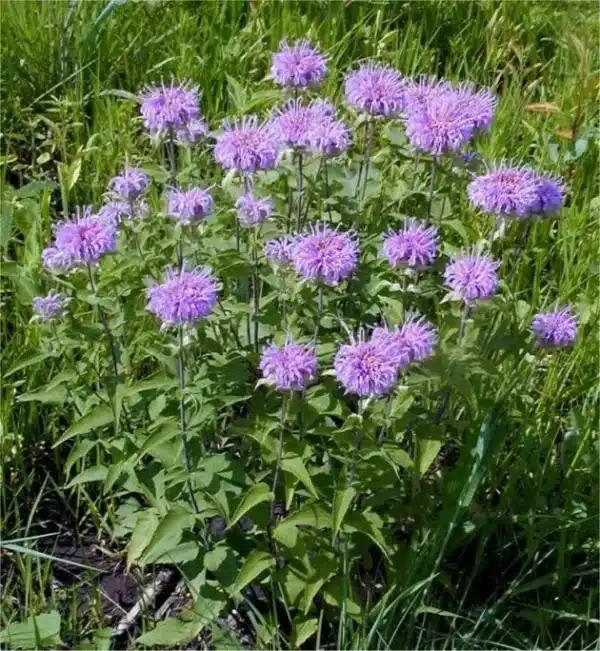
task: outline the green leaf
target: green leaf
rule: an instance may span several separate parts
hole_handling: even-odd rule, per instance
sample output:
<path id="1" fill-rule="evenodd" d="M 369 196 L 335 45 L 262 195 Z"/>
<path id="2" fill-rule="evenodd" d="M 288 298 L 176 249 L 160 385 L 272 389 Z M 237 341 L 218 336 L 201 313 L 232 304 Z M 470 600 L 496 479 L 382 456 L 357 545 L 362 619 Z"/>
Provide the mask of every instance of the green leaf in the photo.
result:
<path id="1" fill-rule="evenodd" d="M 0 632 L 0 643 L 9 645 L 12 648 L 34 649 L 43 646 L 63 646 L 59 636 L 60 632 L 61 619 L 58 611 L 52 611 L 31 617 L 22 622 L 12 622 Z"/>
<path id="2" fill-rule="evenodd" d="M 59 386 L 45 391 L 25 393 L 17 396 L 17 402 L 35 402 L 33 401 L 44 403 L 63 403 L 67 401 L 68 395 L 66 388 L 63 386 Z"/>
<path id="3" fill-rule="evenodd" d="M 221 564 L 225 559 L 227 555 L 227 546 L 223 544 L 217 546 L 213 549 L 205 554 L 204 559 L 204 565 L 206 569 L 210 571 L 215 572 Z"/>
<path id="4" fill-rule="evenodd" d="M 165 375 L 159 375 L 159 376 L 140 381 L 131 386 L 125 388 L 124 393 L 124 397 L 129 397 L 148 391 L 158 389 L 165 392 L 176 386 L 176 381 L 175 379 Z"/>
<path id="5" fill-rule="evenodd" d="M 424 475 L 428 470 L 434 461 L 442 446 L 442 442 L 434 439 L 424 439 L 418 438 L 417 443 L 417 457 L 416 464 L 417 470 L 420 476 Z"/>
<path id="6" fill-rule="evenodd" d="M 94 409 L 72 424 L 53 446 L 55 448 L 64 442 L 75 436 L 85 433 L 96 428 L 105 426 L 113 422 L 114 418 L 113 411 L 109 405 L 102 404 L 95 407 Z"/>
<path id="7" fill-rule="evenodd" d="M 95 632 L 94 638 L 95 644 L 94 649 L 97 651 L 107 651 L 111 648 L 112 634 L 112 627 L 105 627 Z"/>
<path id="8" fill-rule="evenodd" d="M 292 633 L 290 643 L 291 648 L 297 649 L 315 633 L 318 627 L 318 620 L 315 618 L 309 618 L 299 617 L 294 620 Z"/>
<path id="9" fill-rule="evenodd" d="M 360 513 L 354 513 L 346 519 L 343 530 L 348 532 L 357 531 L 362 533 L 372 539 L 385 555 L 389 558 L 389 553 L 387 544 L 383 536 L 382 531 L 383 523 L 380 517 L 376 514 L 372 512 L 364 512 Z"/>
<path id="10" fill-rule="evenodd" d="M 204 626 L 208 625 L 216 621 L 219 615 L 227 605 L 228 599 L 227 595 L 222 589 L 215 586 L 205 583 L 199 587 L 196 597 L 194 611 Z"/>
<path id="11" fill-rule="evenodd" d="M 194 516 L 185 509 L 180 507 L 177 507 L 170 510 L 167 514 L 160 522 L 151 540 L 142 557 L 141 562 L 145 564 L 154 563 L 157 559 L 167 552 L 173 550 L 180 542 L 183 531 L 187 528 L 191 527 L 194 521 Z"/>
<path id="12" fill-rule="evenodd" d="M 258 504 L 265 501 L 271 502 L 274 498 L 273 494 L 266 483 L 258 483 L 251 488 L 245 495 L 233 514 L 229 523 L 230 528 L 251 509 Z"/>
<path id="13" fill-rule="evenodd" d="M 65 463 L 65 473 L 68 474 L 73 464 L 86 455 L 96 445 L 96 441 L 88 439 L 80 439 L 75 444 L 71 450 Z"/>
<path id="14" fill-rule="evenodd" d="M 97 465 L 86 469 L 77 475 L 67 484 L 66 488 L 71 488 L 74 486 L 86 483 L 104 481 L 108 473 L 108 467 L 101 465 Z"/>
<path id="15" fill-rule="evenodd" d="M 448 227 L 455 231 L 459 235 L 465 245 L 470 242 L 470 238 L 464 226 L 462 221 L 458 219 L 448 219 L 444 221 L 444 227 Z"/>
<path id="16" fill-rule="evenodd" d="M 227 587 L 231 585 L 235 582 L 237 574 L 237 563 L 235 555 L 232 548 L 225 543 L 221 543 L 212 550 L 204 555 L 204 567 L 215 574 L 218 581 L 223 587 Z"/>
<path id="17" fill-rule="evenodd" d="M 215 650 L 216 651 L 242 651 L 244 648 L 234 633 L 216 624 L 212 629 L 211 636 L 211 643 Z"/>
<path id="18" fill-rule="evenodd" d="M 159 622 L 154 629 L 140 636 L 136 639 L 136 643 L 146 646 L 171 647 L 185 644 L 189 642 L 200 633 L 204 625 L 200 617 L 195 616 L 191 621 L 183 621 L 175 617 L 171 617 Z"/>
<path id="19" fill-rule="evenodd" d="M 350 597 L 346 595 L 345 600 L 342 596 L 342 581 L 341 577 L 336 577 L 328 584 L 324 591 L 324 596 L 325 600 L 328 604 L 337 608 L 341 608 L 343 602 L 345 604 L 346 612 L 350 615 L 358 616 L 361 612 L 360 606 Z"/>
<path id="20" fill-rule="evenodd" d="M 5 378 L 10 376 L 18 371 L 41 362 L 50 357 L 54 357 L 54 353 L 47 352 L 45 353 L 39 353 L 29 354 L 23 357 L 12 367 L 4 375 Z"/>
<path id="21" fill-rule="evenodd" d="M 147 509 L 139 514 L 138 518 L 127 548 L 127 568 L 129 569 L 134 562 L 139 558 L 148 545 L 158 526 L 159 522 L 158 513 L 153 509 Z"/>
<path id="22" fill-rule="evenodd" d="M 318 494 L 314 485 L 300 456 L 294 456 L 282 459 L 281 464 L 281 468 L 286 472 L 288 472 L 298 479 L 309 491 L 314 497 L 318 497 Z"/>
<path id="23" fill-rule="evenodd" d="M 356 489 L 349 487 L 342 490 L 336 490 L 333 501 L 333 516 L 332 539 L 335 540 L 341 524 L 356 493 Z"/>
<path id="24" fill-rule="evenodd" d="M 232 593 L 238 593 L 260 575 L 264 571 L 273 566 L 275 562 L 271 555 L 266 552 L 254 549 L 249 554 L 237 577 L 232 589 Z"/>
<path id="25" fill-rule="evenodd" d="M 197 558 L 202 548 L 198 540 L 193 540 L 181 543 L 171 550 L 156 558 L 153 562 L 157 564 L 181 564 L 193 561 Z"/>
<path id="26" fill-rule="evenodd" d="M 142 457 L 155 447 L 169 441 L 179 434 L 178 424 L 173 423 L 167 423 L 147 438 L 137 453 L 138 460 L 141 460 Z"/>
<path id="27" fill-rule="evenodd" d="M 307 526 L 312 526 L 318 528 L 332 528 L 332 515 L 322 507 L 314 503 L 311 504 L 307 504 L 281 522 L 276 529 L 284 525 Z"/>

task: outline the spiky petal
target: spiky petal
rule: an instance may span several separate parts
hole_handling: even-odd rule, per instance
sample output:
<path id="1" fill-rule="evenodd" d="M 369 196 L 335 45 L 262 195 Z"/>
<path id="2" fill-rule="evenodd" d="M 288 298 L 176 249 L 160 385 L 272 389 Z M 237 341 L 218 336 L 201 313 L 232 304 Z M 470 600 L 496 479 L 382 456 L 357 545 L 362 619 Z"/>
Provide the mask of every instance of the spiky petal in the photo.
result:
<path id="1" fill-rule="evenodd" d="M 563 347 L 571 345 L 576 339 L 578 327 L 577 318 L 573 315 L 571 306 L 563 306 L 549 312 L 538 313 L 532 320 L 531 329 L 533 333 L 537 344 L 541 347 Z"/>
<path id="2" fill-rule="evenodd" d="M 351 275 L 357 266 L 359 253 L 358 242 L 354 233 L 337 231 L 323 224 L 311 226 L 311 232 L 305 235 L 297 236 L 292 254 L 295 269 L 298 274 L 306 280 L 323 282 L 328 285 L 336 285 Z"/>
<path id="3" fill-rule="evenodd" d="M 167 207 L 167 214 L 182 224 L 187 224 L 200 221 L 212 212 L 214 205 L 214 201 L 211 194 L 206 190 L 196 187 L 185 190 L 173 188 L 168 192 Z"/>
<path id="4" fill-rule="evenodd" d="M 285 235 L 282 237 L 270 240 L 264 245 L 264 254 L 272 265 L 277 268 L 284 268 L 292 266 L 293 262 L 293 250 L 295 243 L 293 236 Z"/>
<path id="5" fill-rule="evenodd" d="M 280 391 L 300 391 L 316 378 L 317 366 L 317 359 L 313 347 L 298 344 L 288 340 L 283 347 L 272 344 L 263 351 L 259 367 L 267 383 Z"/>
<path id="6" fill-rule="evenodd" d="M 361 332 L 359 340 L 341 346 L 334 359 L 334 371 L 337 378 L 347 393 L 353 393 L 362 397 L 383 395 L 389 393 L 395 384 L 398 376 L 398 363 L 388 351 L 388 343 L 372 339 L 368 341 L 364 340 Z"/>
<path id="7" fill-rule="evenodd" d="M 109 187 L 116 197 L 124 201 L 133 201 L 145 193 L 149 185 L 149 178 L 141 169 L 133 167 L 126 167 L 122 173 L 114 177 L 109 183 Z"/>
<path id="8" fill-rule="evenodd" d="M 405 81 L 399 72 L 392 67 L 370 63 L 361 65 L 359 69 L 348 73 L 345 80 L 345 98 L 347 103 L 358 111 L 364 112 L 374 116 L 380 116 L 386 118 L 392 118 L 398 116 L 404 107 L 404 93 Z"/>
<path id="9" fill-rule="evenodd" d="M 433 226 L 428 226 L 421 224 L 415 219 L 410 218 L 405 221 L 404 229 L 397 231 L 391 231 L 384 235 L 384 243 L 381 251 L 392 267 L 406 266 L 412 268 L 423 268 L 432 264 L 437 254 L 438 240 L 438 230 Z"/>
<path id="10" fill-rule="evenodd" d="M 501 264 L 488 255 L 475 253 L 468 253 L 454 258 L 447 266 L 444 275 L 445 283 L 457 297 L 469 304 L 478 300 L 491 298 L 496 292 L 499 280 L 497 270 Z"/>
<path id="11" fill-rule="evenodd" d="M 234 169 L 244 172 L 250 173 L 263 169 L 274 168 L 277 158 L 279 146 L 278 132 L 272 123 L 259 123 L 257 116 L 250 116 L 231 122 L 226 120 L 223 124 L 223 131 L 218 135 L 214 150 L 215 159 L 223 167 L 227 169 Z"/>
<path id="12" fill-rule="evenodd" d="M 172 138 L 182 143 L 194 141 L 202 134 L 206 132 L 206 128 L 200 116 L 198 88 L 186 82 L 180 84 L 173 81 L 169 86 L 161 85 L 150 87 L 143 91 L 140 96 L 141 104 L 141 112 L 145 126 L 151 136 L 156 139 Z"/>
<path id="13" fill-rule="evenodd" d="M 116 250 L 117 240 L 117 229 L 115 224 L 92 214 L 91 208 L 78 209 L 74 218 L 57 223 L 54 232 L 54 244 L 43 251 L 42 256 L 44 266 L 50 271 L 60 273 L 67 272 L 81 266 L 97 263 L 103 256 Z"/>
<path id="14" fill-rule="evenodd" d="M 289 45 L 286 40 L 280 42 L 280 50 L 272 55 L 271 72 L 274 81 L 282 87 L 303 89 L 320 84 L 326 74 L 326 57 L 320 53 L 318 46 L 314 46 L 306 39 L 296 41 L 293 45 Z"/>
<path id="15" fill-rule="evenodd" d="M 273 201 L 269 198 L 255 197 L 251 191 L 241 196 L 236 202 L 236 208 L 237 216 L 241 224 L 249 228 L 259 225 L 271 217 L 273 209 Z"/>
<path id="16" fill-rule="evenodd" d="M 184 265 L 183 269 L 168 268 L 165 281 L 160 284 L 154 285 L 147 290 L 148 303 L 146 309 L 160 318 L 164 326 L 181 325 L 192 325 L 202 318 L 207 317 L 212 311 L 217 301 L 218 289 L 218 284 L 209 267 L 198 268 L 187 270 Z"/>
<path id="17" fill-rule="evenodd" d="M 36 318 L 46 321 L 61 317 L 66 313 L 66 309 L 70 299 L 64 294 L 51 290 L 46 296 L 33 298 L 33 306 L 36 313 Z"/>

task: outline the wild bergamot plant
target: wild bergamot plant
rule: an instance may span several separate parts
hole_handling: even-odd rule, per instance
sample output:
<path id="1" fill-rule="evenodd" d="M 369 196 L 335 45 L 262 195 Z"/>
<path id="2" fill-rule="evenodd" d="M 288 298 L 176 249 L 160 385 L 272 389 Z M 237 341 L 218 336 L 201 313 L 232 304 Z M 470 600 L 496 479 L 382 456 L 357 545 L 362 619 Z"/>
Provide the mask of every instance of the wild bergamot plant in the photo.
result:
<path id="1" fill-rule="evenodd" d="M 482 372 L 476 357 L 478 332 L 507 305 L 501 291 L 511 283 L 511 272 L 494 258 L 492 236 L 444 250 L 445 224 L 432 210 L 441 175 L 453 176 L 454 192 L 467 196 L 475 216 L 521 222 L 558 217 L 565 191 L 562 181 L 523 164 L 490 161 L 482 171 L 469 167 L 476 144 L 492 126 L 497 100 L 490 90 L 423 77 L 408 79 L 392 67 L 371 61 L 348 73 L 344 82 L 345 107 L 313 94 L 326 74 L 326 56 L 305 40 L 274 53 L 270 74 L 285 96 L 269 115 L 232 116 L 211 132 L 200 110 L 200 89 L 189 82 L 152 85 L 139 94 L 141 120 L 163 170 L 160 180 L 140 163 L 126 165 L 107 185 L 106 202 L 96 210 L 88 206 L 58 224 L 41 260 L 53 289 L 33 302 L 36 318 L 49 322 L 48 336 L 75 371 L 61 379 L 73 421 L 59 442 L 75 439 L 67 466 L 81 465 L 71 484 L 99 481 L 120 500 L 119 517 L 129 536 L 128 564 L 178 563 L 199 604 L 209 598 L 215 613 L 251 583 L 268 581 L 268 590 L 296 621 L 309 622 L 313 634 L 317 618 L 302 619 L 328 604 L 355 618 L 368 605 L 361 584 L 361 560 L 377 555 L 382 593 L 404 548 L 397 534 L 398 521 L 436 457 L 422 452 L 437 437 L 453 391 L 461 391 L 455 373 Z M 408 145 L 404 153 L 427 178 L 428 189 L 412 215 L 379 214 L 388 228 L 374 233 L 370 217 L 383 187 L 377 161 L 394 153 L 378 152 L 379 129 L 394 120 L 404 126 Z M 544 350 L 570 346 L 577 336 L 577 319 L 569 305 L 538 314 L 531 323 L 532 341 Z M 207 146 L 225 177 L 220 187 L 182 164 Z"/>

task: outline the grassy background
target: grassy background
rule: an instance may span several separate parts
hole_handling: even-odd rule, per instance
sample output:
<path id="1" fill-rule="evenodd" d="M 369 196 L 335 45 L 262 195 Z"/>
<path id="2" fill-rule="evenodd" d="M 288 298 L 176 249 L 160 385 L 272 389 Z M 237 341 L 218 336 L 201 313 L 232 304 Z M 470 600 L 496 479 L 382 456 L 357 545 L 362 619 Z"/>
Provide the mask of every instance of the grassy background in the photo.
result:
<path id="1" fill-rule="evenodd" d="M 50 234 L 51 222 L 66 209 L 80 203 L 99 202 L 109 177 L 119 168 L 126 153 L 144 160 L 152 155 L 137 123 L 132 127 L 136 107 L 123 96 L 172 75 L 193 80 L 203 90 L 202 110 L 213 127 L 227 114 L 267 110 L 279 96 L 267 79 L 269 55 L 283 37 L 307 36 L 319 42 L 330 58 L 330 72 L 322 92 L 339 100 L 344 70 L 360 59 L 375 56 L 396 66 L 406 75 L 425 73 L 491 85 L 501 97 L 495 126 L 482 146 L 485 157 L 522 160 L 563 176 L 569 185 L 568 204 L 556 229 L 541 225 L 522 248 L 517 230 L 511 231 L 501 253 L 514 262 L 513 298 L 541 307 L 556 299 L 577 304 L 583 324 L 582 336 L 569 356 L 558 356 L 536 371 L 513 368 L 505 380 L 506 410 L 528 414 L 517 431 L 503 431 L 501 418 L 493 426 L 505 442 L 476 469 L 483 477 L 471 515 L 478 535 L 465 530 L 448 546 L 445 569 L 448 591 L 432 597 L 440 613 L 419 612 L 408 588 L 372 617 L 359 637 L 364 646 L 488 648 L 494 644 L 520 648 L 582 648 L 595 645 L 598 621 L 597 556 L 598 471 L 596 443 L 598 414 L 597 364 L 598 282 L 598 49 L 596 4 L 568 2 L 258 2 L 31 2 L 11 0 L 4 3 L 1 18 L 2 168 L 2 372 L 3 529 L 10 538 L 26 535 L 43 514 L 44 499 L 66 503 L 82 529 L 109 529 L 110 504 L 99 496 L 61 491 L 62 449 L 51 460 L 39 447 L 49 445 L 64 425 L 59 408 L 15 401 L 18 393 L 39 386 L 58 370 L 43 364 L 7 375 L 23 352 L 38 345 L 39 329 L 28 326 L 31 298 L 46 288 L 38 257 Z M 16 561 L 3 596 L 3 618 L 30 615 L 71 597 L 51 591 L 48 564 L 28 558 Z M 75 641 L 103 624 L 101 613 L 88 613 L 82 622 L 76 612 L 66 623 Z M 453 207 L 460 219 L 469 214 L 462 205 Z M 11 599 L 11 590 L 20 595 L 24 585 L 27 599 Z M 205 178 L 217 173 L 207 166 Z M 495 588 L 484 585 L 491 575 Z"/>

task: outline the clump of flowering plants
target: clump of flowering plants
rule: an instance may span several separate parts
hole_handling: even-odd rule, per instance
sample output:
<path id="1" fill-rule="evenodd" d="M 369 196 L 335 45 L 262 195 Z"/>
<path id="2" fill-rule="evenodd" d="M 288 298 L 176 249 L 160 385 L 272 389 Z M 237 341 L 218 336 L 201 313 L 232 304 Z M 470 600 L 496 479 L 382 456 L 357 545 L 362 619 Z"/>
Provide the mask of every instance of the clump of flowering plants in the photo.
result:
<path id="1" fill-rule="evenodd" d="M 125 536 L 127 565 L 177 564 L 196 602 L 200 628 L 254 584 L 261 584 L 271 597 L 269 633 L 299 645 L 316 634 L 320 613 L 341 606 L 340 621 L 359 617 L 369 603 L 379 601 L 404 566 L 407 534 L 415 550 L 427 539 L 427 516 L 435 517 L 435 495 L 445 486 L 434 477 L 445 472 L 439 453 L 448 442 L 466 446 L 466 428 L 487 406 L 475 403 L 473 384 L 494 384 L 497 323 L 512 313 L 511 269 L 490 234 L 486 216 L 559 219 L 566 187 L 553 176 L 523 164 L 490 163 L 488 170 L 467 180 L 454 163 L 492 127 L 497 98 L 489 90 L 442 80 L 410 79 L 386 64 L 371 61 L 349 70 L 344 82 L 345 106 L 315 94 L 326 73 L 327 58 L 314 44 L 281 44 L 271 63 L 273 81 L 292 97 L 261 115 L 234 116 L 218 124 L 200 115 L 200 90 L 188 80 L 146 88 L 140 95 L 141 124 L 158 147 L 152 150 L 165 174 L 149 174 L 144 161 L 115 161 L 115 177 L 106 179 L 108 201 L 60 219 L 41 256 L 48 291 L 32 303 L 32 322 L 43 329 L 42 355 L 63 357 L 68 370 L 25 400 L 50 394 L 64 404 L 68 423 L 56 446 L 71 446 L 67 463 L 72 487 L 97 482 L 117 500 L 118 535 Z M 510 326 L 519 330 L 524 349 L 510 352 L 527 361 L 568 354 L 577 343 L 578 317 L 569 305 L 543 312 L 554 296 Z M 402 158 L 412 160 L 410 202 L 398 197 L 397 147 L 380 145 L 393 128 L 404 134 Z M 179 169 L 179 162 L 207 137 L 213 127 L 212 168 Z M 443 212 L 445 202 L 470 210 L 461 228 Z M 297 191 L 289 192 L 286 164 L 291 158 Z"/>

